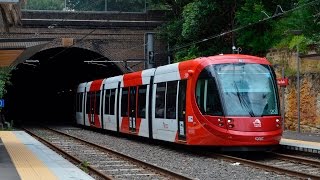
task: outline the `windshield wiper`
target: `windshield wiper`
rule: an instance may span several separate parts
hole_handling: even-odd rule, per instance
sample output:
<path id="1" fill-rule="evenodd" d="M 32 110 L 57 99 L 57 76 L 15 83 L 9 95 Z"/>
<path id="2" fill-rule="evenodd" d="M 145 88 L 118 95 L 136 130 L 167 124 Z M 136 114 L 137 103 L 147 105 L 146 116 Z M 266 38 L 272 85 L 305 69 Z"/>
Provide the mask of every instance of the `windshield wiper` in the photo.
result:
<path id="1" fill-rule="evenodd" d="M 244 94 L 243 96 L 244 93 L 240 93 L 239 89 L 235 81 L 234 83 L 233 83 L 236 90 L 237 96 L 242 107 L 247 110 L 247 111 L 250 115 L 251 117 L 255 117 L 255 115 L 251 108 L 249 106 L 249 102 L 248 98 L 244 98 Z"/>

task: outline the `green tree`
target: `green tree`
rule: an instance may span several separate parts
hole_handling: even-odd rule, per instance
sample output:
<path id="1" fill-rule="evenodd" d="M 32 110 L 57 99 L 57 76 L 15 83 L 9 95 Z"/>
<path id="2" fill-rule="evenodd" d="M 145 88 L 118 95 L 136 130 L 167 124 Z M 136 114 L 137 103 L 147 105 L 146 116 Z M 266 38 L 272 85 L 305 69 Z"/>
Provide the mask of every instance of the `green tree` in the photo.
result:
<path id="1" fill-rule="evenodd" d="M 294 48 L 298 42 L 301 46 L 301 50 L 306 50 L 306 48 L 315 48 L 319 53 L 319 43 L 320 9 L 319 1 L 303 0 L 274 0 L 270 1 L 252 0 L 230 0 L 226 1 L 198 0 L 152 0 L 153 3 L 162 3 L 171 10 L 170 21 L 160 28 L 160 37 L 168 42 L 176 61 L 179 61 L 199 56 L 222 53 L 230 53 L 232 45 L 242 48 L 242 54 L 249 54 L 263 56 L 267 53 L 270 48 L 277 47 L 285 47 Z M 302 30 L 302 34 L 298 38 L 287 32 L 298 29 Z"/>
<path id="2" fill-rule="evenodd" d="M 11 84 L 10 82 L 11 72 L 12 68 L 8 67 L 1 67 L 0 70 L 0 98 L 4 98 L 3 97 L 6 93 L 5 85 L 6 87 L 6 85 L 10 85 Z"/>
<path id="3" fill-rule="evenodd" d="M 236 27 L 242 29 L 237 32 L 237 45 L 242 47 L 243 51 L 242 53 L 247 53 L 264 56 L 269 49 L 275 44 L 279 37 L 274 34 L 273 31 L 274 26 L 277 24 L 279 19 L 281 19 L 281 14 L 284 13 L 284 9 L 290 9 L 294 1 L 286 2 L 282 0 L 265 1 L 251 0 L 245 0 L 242 6 L 237 10 L 235 18 L 236 18 Z"/>
<path id="4" fill-rule="evenodd" d="M 218 36 L 218 38 L 208 38 L 222 33 L 230 28 L 233 15 L 233 8 L 234 6 L 233 1 L 227 1 L 197 0 L 192 1 L 165 1 L 172 11 L 174 17 L 167 24 L 160 28 L 160 38 L 167 40 L 174 54 L 175 60 L 179 61 L 192 58 L 194 57 L 210 55 L 224 52 L 228 49 L 231 49 L 231 35 L 222 36 Z"/>
<path id="5" fill-rule="evenodd" d="M 275 24 L 273 32 L 273 36 L 279 40 L 275 42 L 275 47 L 280 48 L 288 48 L 295 51 L 297 49 L 295 48 L 299 43 L 299 48 L 301 53 L 305 53 L 309 50 L 315 50 L 320 53 L 320 36 L 319 32 L 320 26 L 320 2 L 308 3 L 310 1 L 304 0 L 300 0 L 293 6 L 297 9 L 288 15 L 281 19 Z M 295 33 L 299 30 L 299 34 Z"/>

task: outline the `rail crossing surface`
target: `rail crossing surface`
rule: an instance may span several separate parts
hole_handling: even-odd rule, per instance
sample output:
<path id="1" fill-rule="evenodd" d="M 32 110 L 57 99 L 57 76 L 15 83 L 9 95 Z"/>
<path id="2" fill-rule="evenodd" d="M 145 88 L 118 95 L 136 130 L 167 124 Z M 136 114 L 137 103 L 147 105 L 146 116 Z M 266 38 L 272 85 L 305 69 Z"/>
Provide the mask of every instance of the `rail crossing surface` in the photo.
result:
<path id="1" fill-rule="evenodd" d="M 85 180 L 92 180 L 93 178 L 52 150 L 35 139 L 24 131 L 0 131 L 0 179 L 12 180 L 25 179 L 29 180 L 41 179 L 52 180 L 57 179 L 66 180 L 70 179 Z M 281 140 L 280 144 L 287 147 L 288 149 L 297 150 L 316 153 L 320 153 L 320 134 L 312 134 L 300 133 L 289 131 L 285 131 Z"/>

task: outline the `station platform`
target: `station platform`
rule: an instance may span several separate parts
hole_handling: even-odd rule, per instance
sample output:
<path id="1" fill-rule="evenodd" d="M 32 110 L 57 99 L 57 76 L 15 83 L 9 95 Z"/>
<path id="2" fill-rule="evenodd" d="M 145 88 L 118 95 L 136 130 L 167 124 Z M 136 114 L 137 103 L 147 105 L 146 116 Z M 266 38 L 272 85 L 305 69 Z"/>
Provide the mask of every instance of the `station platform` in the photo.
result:
<path id="1" fill-rule="evenodd" d="M 73 164 L 65 159 L 60 155 L 38 141 L 24 131 L 0 131 L 0 180 L 17 180 L 21 179 L 26 180 L 58 180 L 56 179 L 65 180 L 73 179 L 82 180 L 93 180 L 94 178 L 90 176 Z"/>
<path id="2" fill-rule="evenodd" d="M 304 133 L 300 132 L 300 133 L 293 131 L 284 131 L 283 136 L 280 142 L 281 145 L 285 147 L 284 148 L 292 150 L 303 151 L 305 152 L 316 153 L 320 154 L 320 134 Z"/>

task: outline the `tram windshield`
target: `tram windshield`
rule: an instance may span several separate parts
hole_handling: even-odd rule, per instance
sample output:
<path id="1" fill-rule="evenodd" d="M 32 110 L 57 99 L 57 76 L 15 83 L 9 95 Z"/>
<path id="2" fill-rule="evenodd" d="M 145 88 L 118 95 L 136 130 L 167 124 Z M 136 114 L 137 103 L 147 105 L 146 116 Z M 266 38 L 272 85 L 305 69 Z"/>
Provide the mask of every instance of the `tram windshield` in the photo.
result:
<path id="1" fill-rule="evenodd" d="M 258 117 L 272 115 L 279 115 L 276 91 L 276 86 L 270 66 L 258 64 L 249 64 L 239 63 L 237 64 L 228 64 L 210 65 L 203 70 L 198 78 L 196 90 L 197 103 L 201 112 L 204 114 L 218 115 L 222 115 L 222 105 L 223 107 L 223 114 L 227 116 L 247 116 Z M 208 109 L 213 109 L 212 112 Z"/>

